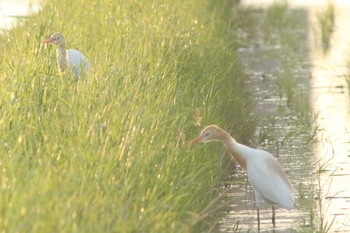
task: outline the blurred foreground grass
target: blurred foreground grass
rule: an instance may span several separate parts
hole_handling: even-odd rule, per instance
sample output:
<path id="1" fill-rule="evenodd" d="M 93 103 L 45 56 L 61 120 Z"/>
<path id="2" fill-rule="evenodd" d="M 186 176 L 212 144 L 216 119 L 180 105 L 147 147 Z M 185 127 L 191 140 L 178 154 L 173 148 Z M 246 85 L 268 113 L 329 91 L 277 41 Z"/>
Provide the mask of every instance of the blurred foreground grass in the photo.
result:
<path id="1" fill-rule="evenodd" d="M 199 232 L 208 228 L 218 217 L 206 218 L 203 211 L 216 195 L 214 186 L 218 181 L 219 151 L 202 150 L 200 146 L 192 148 L 188 145 L 189 140 L 199 133 L 199 128 L 208 123 L 216 123 L 233 130 L 237 138 L 246 138 L 255 130 L 249 120 L 250 102 L 243 89 L 242 76 L 236 57 L 235 46 L 235 32 L 231 31 L 230 18 L 231 1 L 200 0 L 186 1 L 157 0 L 147 1 L 102 1 L 64 0 L 44 2 L 41 12 L 29 18 L 12 31 L 2 34 L 0 42 L 0 157 L 0 228 L 5 232 Z M 57 31 L 65 35 L 68 48 L 78 49 L 85 54 L 93 65 L 93 70 L 75 85 L 73 78 L 61 76 L 56 66 L 55 49 L 41 44 L 41 40 Z M 199 108 L 203 117 L 202 126 L 196 126 L 194 116 L 195 108 Z"/>

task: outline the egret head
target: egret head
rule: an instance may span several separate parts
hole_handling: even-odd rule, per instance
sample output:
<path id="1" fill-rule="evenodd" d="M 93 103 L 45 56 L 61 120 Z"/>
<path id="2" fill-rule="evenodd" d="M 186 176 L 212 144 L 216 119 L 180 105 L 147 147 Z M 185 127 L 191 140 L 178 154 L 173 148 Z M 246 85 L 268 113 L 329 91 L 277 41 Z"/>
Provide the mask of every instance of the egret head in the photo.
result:
<path id="1" fill-rule="evenodd" d="M 222 141 L 229 137 L 229 134 L 217 126 L 215 125 L 210 125 L 206 127 L 205 127 L 200 134 L 200 135 L 192 140 L 191 143 L 192 144 L 200 142 L 220 141 Z"/>
<path id="2" fill-rule="evenodd" d="M 59 33 L 54 33 L 51 37 L 41 42 L 51 44 L 54 44 L 52 45 L 58 46 L 63 45 L 65 43 L 65 39 L 63 35 Z"/>

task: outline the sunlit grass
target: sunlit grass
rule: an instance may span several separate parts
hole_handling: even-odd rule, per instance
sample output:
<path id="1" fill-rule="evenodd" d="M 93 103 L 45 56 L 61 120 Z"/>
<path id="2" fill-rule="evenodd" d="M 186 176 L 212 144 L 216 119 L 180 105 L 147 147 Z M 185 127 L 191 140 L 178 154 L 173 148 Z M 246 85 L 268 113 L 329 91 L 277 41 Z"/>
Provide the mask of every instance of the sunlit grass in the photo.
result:
<path id="1" fill-rule="evenodd" d="M 171 1 L 93 1 L 58 1 L 47 1 L 39 14 L 29 18 L 19 27 L 1 36 L 0 73 L 0 132 L 1 176 L 0 229 L 10 232 L 198 232 L 208 228 L 211 222 L 206 222 L 205 213 L 215 194 L 213 187 L 218 181 L 217 165 L 220 158 L 211 151 L 188 147 L 188 141 L 199 132 L 193 115 L 197 107 L 203 116 L 202 124 L 215 123 L 232 127 L 238 137 L 245 137 L 255 130 L 252 125 L 247 125 L 250 107 L 242 87 L 243 76 L 236 61 L 234 35 L 228 36 L 227 17 L 231 5 L 223 1 L 209 1 L 199 0 L 183 2 Z M 45 47 L 40 41 L 55 32 L 60 32 L 65 35 L 68 48 L 78 49 L 84 53 L 93 65 L 92 71 L 75 84 L 72 77 L 59 75 L 56 63 L 54 47 Z"/>

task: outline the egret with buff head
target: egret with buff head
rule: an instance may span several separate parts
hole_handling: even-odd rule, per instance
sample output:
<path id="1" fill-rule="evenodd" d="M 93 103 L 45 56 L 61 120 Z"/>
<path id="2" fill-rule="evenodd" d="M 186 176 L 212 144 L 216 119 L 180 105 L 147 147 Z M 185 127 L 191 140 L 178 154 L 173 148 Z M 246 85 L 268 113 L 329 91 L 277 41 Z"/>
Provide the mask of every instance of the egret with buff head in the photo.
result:
<path id="1" fill-rule="evenodd" d="M 77 50 L 71 49 L 66 50 L 65 47 L 65 39 L 63 35 L 59 33 L 54 33 L 51 37 L 41 42 L 54 45 L 57 47 L 57 60 L 59 69 L 61 73 L 65 73 L 66 72 L 68 67 L 73 73 L 73 76 L 76 81 L 82 72 L 83 71 L 89 70 L 91 66 L 88 60 L 84 54 Z"/>
<path id="2" fill-rule="evenodd" d="M 274 229 L 276 225 L 275 220 L 275 205 L 278 205 L 286 209 L 292 209 L 294 204 L 292 189 L 292 187 L 288 178 L 279 163 L 273 155 L 266 151 L 252 148 L 239 143 L 224 130 L 215 125 L 209 125 L 201 132 L 199 136 L 192 140 L 191 144 L 202 142 L 218 141 L 223 143 L 232 156 L 237 162 L 247 173 L 249 181 L 253 189 L 255 198 L 255 204 L 257 209 L 258 231 L 260 231 L 260 217 L 259 210 L 261 203 L 265 202 L 272 205 L 273 214 L 272 219 Z"/>

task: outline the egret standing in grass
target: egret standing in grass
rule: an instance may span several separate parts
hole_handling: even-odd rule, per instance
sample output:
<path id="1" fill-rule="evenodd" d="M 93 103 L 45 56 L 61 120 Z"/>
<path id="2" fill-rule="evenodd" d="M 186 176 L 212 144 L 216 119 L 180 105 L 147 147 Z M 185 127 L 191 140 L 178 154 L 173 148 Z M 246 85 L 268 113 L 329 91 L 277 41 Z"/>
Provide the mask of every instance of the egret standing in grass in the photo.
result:
<path id="1" fill-rule="evenodd" d="M 90 68 L 90 64 L 87 58 L 80 51 L 72 49 L 66 50 L 65 47 L 65 39 L 63 35 L 59 33 L 55 33 L 49 38 L 41 42 L 45 43 L 50 44 L 57 46 L 57 60 L 59 69 L 61 73 L 65 73 L 68 67 L 73 73 L 74 79 L 77 80 L 82 71 L 89 70 Z"/>
<path id="2" fill-rule="evenodd" d="M 256 149 L 240 144 L 225 131 L 215 125 L 210 125 L 205 128 L 197 138 L 193 139 L 191 143 L 218 141 L 222 142 L 235 160 L 239 163 L 241 167 L 247 171 L 248 179 L 252 186 L 254 193 L 257 211 L 258 231 L 260 231 L 260 220 L 259 209 L 262 202 L 266 202 L 272 205 L 273 214 L 272 219 L 273 226 L 275 229 L 275 205 L 279 205 L 284 208 L 292 210 L 294 202 L 292 192 L 292 187 L 286 175 L 278 161 L 267 151 Z"/>

